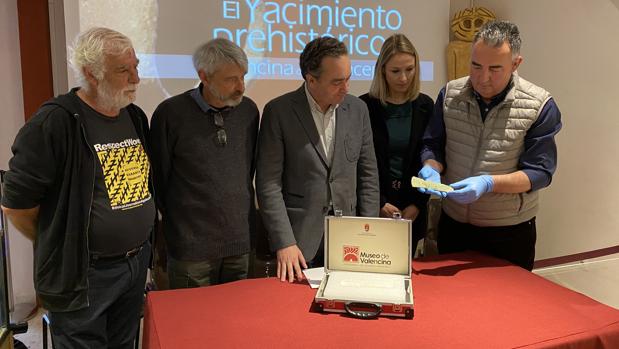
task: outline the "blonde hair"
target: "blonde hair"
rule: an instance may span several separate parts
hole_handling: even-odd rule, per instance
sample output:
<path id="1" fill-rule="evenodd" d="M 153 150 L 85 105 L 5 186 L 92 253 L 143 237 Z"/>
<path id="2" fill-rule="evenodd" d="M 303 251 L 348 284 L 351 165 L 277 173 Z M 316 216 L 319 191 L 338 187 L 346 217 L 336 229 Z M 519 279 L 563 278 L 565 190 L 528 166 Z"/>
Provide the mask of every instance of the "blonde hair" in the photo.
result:
<path id="1" fill-rule="evenodd" d="M 397 33 L 387 38 L 383 44 L 375 66 L 374 75 L 369 91 L 369 95 L 380 100 L 382 104 L 386 104 L 386 100 L 389 96 L 389 88 L 385 76 L 385 67 L 389 60 L 395 55 L 399 53 L 403 53 L 413 55 L 415 62 L 415 70 L 413 78 L 406 95 L 408 101 L 413 101 L 418 97 L 420 90 L 419 57 L 416 49 L 409 39 L 403 34 Z"/>
<path id="2" fill-rule="evenodd" d="M 120 55 L 134 48 L 132 42 L 128 37 L 117 31 L 107 28 L 99 27 L 95 27 L 82 32 L 76 39 L 71 49 L 70 47 L 71 54 L 70 63 L 77 76 L 78 86 L 88 90 L 89 86 L 83 69 L 87 67 L 97 80 L 101 80 L 105 72 L 105 56 L 110 55 Z"/>

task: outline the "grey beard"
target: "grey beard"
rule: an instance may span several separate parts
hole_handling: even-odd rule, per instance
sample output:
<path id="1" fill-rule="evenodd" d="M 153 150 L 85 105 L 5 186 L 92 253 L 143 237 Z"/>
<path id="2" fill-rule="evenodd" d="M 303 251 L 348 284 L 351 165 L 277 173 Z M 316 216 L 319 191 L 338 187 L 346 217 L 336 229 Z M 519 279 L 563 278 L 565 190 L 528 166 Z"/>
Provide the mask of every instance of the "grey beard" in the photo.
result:
<path id="1" fill-rule="evenodd" d="M 135 100 L 135 98 L 127 97 L 124 96 L 124 90 L 116 91 L 118 92 L 111 91 L 111 87 L 110 89 L 104 81 L 97 87 L 97 102 L 99 106 L 103 109 L 110 110 L 119 110 L 127 106 Z"/>
<path id="2" fill-rule="evenodd" d="M 243 96 L 243 95 L 235 99 L 236 98 L 227 97 L 220 94 L 215 88 L 211 86 L 207 86 L 208 89 L 211 94 L 223 102 L 226 106 L 230 107 L 234 107 L 241 103 Z"/>

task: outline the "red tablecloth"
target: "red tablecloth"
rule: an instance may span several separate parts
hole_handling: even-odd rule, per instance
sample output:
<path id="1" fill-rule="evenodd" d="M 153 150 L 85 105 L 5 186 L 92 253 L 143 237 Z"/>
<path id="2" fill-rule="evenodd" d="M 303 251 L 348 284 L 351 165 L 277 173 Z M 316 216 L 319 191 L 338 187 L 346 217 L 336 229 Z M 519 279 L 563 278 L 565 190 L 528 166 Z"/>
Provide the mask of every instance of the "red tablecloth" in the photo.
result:
<path id="1" fill-rule="evenodd" d="M 246 280 L 217 286 L 193 289 L 149 292 L 147 299 L 144 320 L 144 348 L 203 348 L 207 347 L 270 348 L 348 347 L 353 348 L 566 348 L 619 348 L 619 311 L 500 260 L 474 253 L 442 256 L 413 261 L 413 282 L 415 315 L 413 320 L 382 318 L 371 320 L 360 320 L 337 314 L 315 313 L 311 306 L 316 291 L 305 284 L 282 283 L 275 278 Z"/>

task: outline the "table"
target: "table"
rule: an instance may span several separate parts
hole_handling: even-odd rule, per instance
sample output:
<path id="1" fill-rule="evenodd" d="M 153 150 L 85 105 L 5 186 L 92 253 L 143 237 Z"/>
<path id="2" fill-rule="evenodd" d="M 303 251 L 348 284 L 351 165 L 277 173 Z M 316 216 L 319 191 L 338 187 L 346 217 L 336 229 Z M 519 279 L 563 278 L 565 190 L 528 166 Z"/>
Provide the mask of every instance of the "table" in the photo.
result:
<path id="1" fill-rule="evenodd" d="M 287 284 L 273 278 L 243 280 L 227 284 L 202 288 L 167 291 L 151 291 L 147 297 L 144 320 L 144 348 L 202 348 L 206 347 L 261 348 L 305 348 L 309 347 L 394 348 L 619 348 L 619 311 L 506 262 L 477 253 L 468 252 L 414 260 L 412 280 L 414 292 L 415 315 L 413 320 L 385 318 L 361 320 L 338 314 L 324 314 L 316 312 L 312 302 L 316 290 L 303 283 Z"/>

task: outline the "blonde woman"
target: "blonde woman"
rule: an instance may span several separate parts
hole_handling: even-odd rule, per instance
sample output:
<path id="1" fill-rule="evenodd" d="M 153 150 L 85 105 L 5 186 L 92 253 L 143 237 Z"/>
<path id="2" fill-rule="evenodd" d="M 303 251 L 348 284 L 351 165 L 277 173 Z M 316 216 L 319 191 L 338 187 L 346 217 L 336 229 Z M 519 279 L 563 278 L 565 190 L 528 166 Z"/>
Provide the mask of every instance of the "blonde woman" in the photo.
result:
<path id="1" fill-rule="evenodd" d="M 427 221 L 426 207 L 429 196 L 418 192 L 410 186 L 410 180 L 422 167 L 420 156 L 424 131 L 433 111 L 433 100 L 427 95 L 420 93 L 419 56 L 415 48 L 408 38 L 402 34 L 394 34 L 384 42 L 376 64 L 374 76 L 369 93 L 360 96 L 369 109 L 380 182 L 380 216 L 385 217 L 392 217 L 394 213 L 400 213 L 402 217 L 413 220 L 413 247 L 417 241 L 425 236 Z"/>

